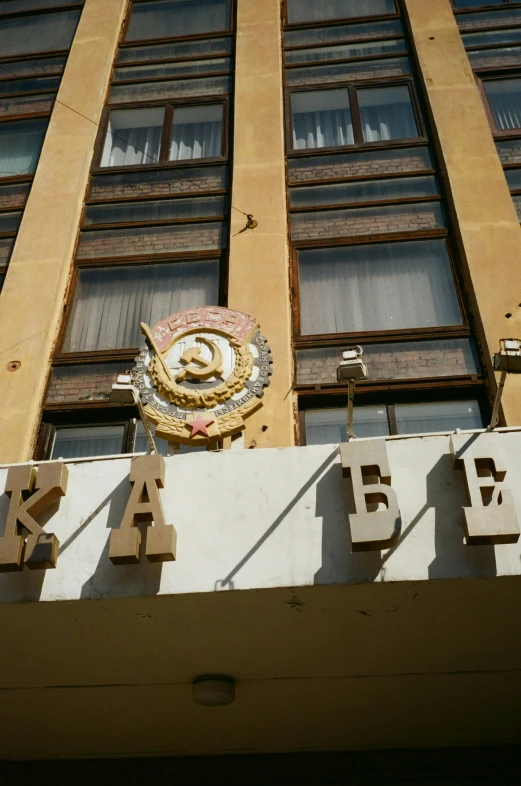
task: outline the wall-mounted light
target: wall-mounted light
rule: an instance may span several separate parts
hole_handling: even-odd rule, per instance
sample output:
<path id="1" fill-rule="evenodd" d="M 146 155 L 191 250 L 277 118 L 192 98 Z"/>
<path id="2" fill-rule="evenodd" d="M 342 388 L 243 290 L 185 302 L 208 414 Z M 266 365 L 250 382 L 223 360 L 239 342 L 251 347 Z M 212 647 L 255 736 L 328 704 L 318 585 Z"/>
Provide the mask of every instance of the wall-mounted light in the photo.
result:
<path id="1" fill-rule="evenodd" d="M 342 358 L 337 369 L 337 379 L 339 382 L 348 381 L 348 410 L 347 437 L 348 441 L 356 437 L 353 430 L 353 417 L 355 386 L 357 380 L 363 380 L 367 379 L 367 368 L 362 360 L 363 348 L 357 345 L 347 349 L 342 352 Z"/>
<path id="2" fill-rule="evenodd" d="M 204 706 L 224 706 L 233 702 L 235 697 L 235 687 L 234 680 L 230 677 L 219 675 L 209 675 L 198 677 L 193 684 L 193 699 L 195 703 Z"/>
<path id="3" fill-rule="evenodd" d="M 506 380 L 508 374 L 521 374 L 521 339 L 500 339 L 500 351 L 493 356 L 493 367 L 495 371 L 500 371 L 501 375 L 497 391 L 490 424 L 487 429 L 493 430 L 496 426 L 499 420 L 499 413 L 502 396 Z"/>

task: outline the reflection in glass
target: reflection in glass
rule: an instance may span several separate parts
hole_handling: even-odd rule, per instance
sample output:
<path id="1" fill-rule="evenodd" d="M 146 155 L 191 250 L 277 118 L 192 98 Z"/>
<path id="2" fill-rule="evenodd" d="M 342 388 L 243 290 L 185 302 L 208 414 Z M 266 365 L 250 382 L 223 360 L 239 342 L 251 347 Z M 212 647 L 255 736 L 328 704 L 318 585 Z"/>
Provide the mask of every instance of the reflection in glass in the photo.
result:
<path id="1" fill-rule="evenodd" d="M 323 47 L 310 48 L 299 50 L 290 50 L 285 53 L 285 61 L 287 65 L 321 61 L 340 60 L 375 55 L 407 53 L 408 49 L 406 39 L 397 39 L 379 41 L 354 43 Z"/>
<path id="2" fill-rule="evenodd" d="M 484 80 L 483 85 L 493 113 L 497 126 L 499 130 L 507 130 L 521 127 L 521 78 L 491 81 L 489 80 Z"/>
<path id="3" fill-rule="evenodd" d="M 188 2 L 184 0 L 156 0 L 152 2 L 134 4 L 126 36 L 127 41 L 181 37 L 214 32 L 225 31 L 230 28 L 230 0 L 192 0 Z"/>
<path id="4" fill-rule="evenodd" d="M 390 14 L 396 14 L 394 0 L 288 0 L 287 4 L 288 20 L 289 24 L 295 24 L 333 19 L 342 19 Z"/>
<path id="5" fill-rule="evenodd" d="M 225 211 L 225 196 L 220 196 L 201 198 L 153 200 L 141 202 L 115 203 L 106 205 L 93 205 L 87 207 L 84 222 L 86 226 L 100 224 L 196 219 L 223 215 Z"/>
<path id="6" fill-rule="evenodd" d="M 424 177 L 399 178 L 351 183 L 332 184 L 310 187 L 294 188 L 290 190 L 290 207 L 314 207 L 339 204 L 346 204 L 364 202 L 375 202 L 398 199 L 434 196 L 440 194 L 435 176 L 426 176 Z"/>
<path id="7" fill-rule="evenodd" d="M 0 25 L 0 51 L 2 57 L 68 50 L 72 43 L 81 11 L 77 10 L 64 11 L 2 18 Z"/>
<path id="8" fill-rule="evenodd" d="M 0 124 L 0 178 L 34 173 L 46 132 L 48 122 L 47 118 L 9 122 Z"/>

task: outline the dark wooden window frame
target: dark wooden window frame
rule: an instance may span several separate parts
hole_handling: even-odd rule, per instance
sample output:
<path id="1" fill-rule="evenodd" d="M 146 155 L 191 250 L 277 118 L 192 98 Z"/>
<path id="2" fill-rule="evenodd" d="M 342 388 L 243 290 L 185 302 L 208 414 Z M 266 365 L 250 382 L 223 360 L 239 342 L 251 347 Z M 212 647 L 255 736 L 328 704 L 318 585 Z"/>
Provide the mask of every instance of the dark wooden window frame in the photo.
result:
<path id="1" fill-rule="evenodd" d="M 330 46 L 356 45 L 358 44 L 376 42 L 400 39 L 404 39 L 408 44 L 405 29 L 403 33 L 392 34 L 375 36 L 376 35 L 370 35 L 360 38 L 352 38 L 340 39 L 334 42 L 302 44 L 289 44 L 283 43 L 283 53 L 288 52 L 308 49 L 323 48 Z M 365 56 L 360 58 L 349 58 L 349 60 L 368 59 L 370 58 Z M 349 24 L 344 20 L 342 20 L 342 25 Z M 383 55 L 374 55 L 370 57 L 380 57 Z M 287 32 L 293 31 L 293 26 Z M 353 23 L 358 25 L 358 20 Z M 307 64 L 297 64 L 301 66 Z M 320 25 L 321 30 L 324 26 Z M 288 64 L 286 67 L 290 67 Z"/>
<path id="2" fill-rule="evenodd" d="M 123 62 L 118 62 L 117 56 L 114 65 L 114 72 L 117 68 L 152 65 L 158 65 L 166 63 L 180 63 L 201 60 L 217 59 L 225 57 L 234 58 L 233 46 L 234 40 L 230 32 L 217 37 L 225 39 L 229 39 L 232 43 L 232 47 L 230 52 L 178 56 L 172 57 L 166 57 L 150 60 L 131 60 Z M 130 44 L 121 42 L 117 51 L 133 48 L 136 46 L 154 46 L 155 41 L 135 45 L 133 42 Z M 204 41 L 209 38 L 213 38 L 213 36 L 205 36 L 200 40 Z M 183 43 L 181 39 L 175 39 L 175 42 Z M 118 81 L 113 84 L 122 84 Z"/>
<path id="3" fill-rule="evenodd" d="M 321 154 L 344 151 L 383 148 L 394 146 L 406 146 L 420 142 L 428 143 L 424 122 L 420 110 L 414 82 L 411 76 L 403 78 L 389 78 L 385 81 L 381 79 L 357 81 L 326 83 L 293 87 L 285 87 L 286 154 L 288 158 L 309 156 L 310 153 Z M 346 89 L 348 93 L 353 127 L 354 143 L 349 145 L 316 148 L 294 149 L 292 145 L 293 135 L 293 122 L 291 102 L 291 94 L 298 93 L 339 89 Z M 363 137 L 357 95 L 357 90 L 364 89 L 392 88 L 398 86 L 406 86 L 409 90 L 412 107 L 418 131 L 418 136 L 407 139 L 398 139 L 370 142 L 363 141 Z"/>
<path id="4" fill-rule="evenodd" d="M 451 401 L 477 400 L 484 423 L 487 423 L 490 416 L 490 407 L 482 384 L 467 377 L 439 379 L 406 380 L 408 384 L 400 384 L 404 380 L 384 386 L 370 388 L 364 383 L 357 384 L 354 403 L 354 407 L 377 406 L 386 407 L 390 436 L 399 436 L 394 408 L 396 404 L 417 404 Z M 306 440 L 304 414 L 307 409 L 319 409 L 347 408 L 348 388 L 338 388 L 332 392 L 326 393 L 322 390 L 299 392 L 298 397 L 300 445 L 306 445 Z"/>
<path id="5" fill-rule="evenodd" d="M 144 255 L 128 258 L 84 259 L 76 260 L 58 339 L 54 356 L 54 360 L 61 365 L 74 365 L 80 363 L 97 363 L 129 360 L 132 364 L 140 347 L 118 348 L 110 350 L 100 350 L 66 353 L 61 351 L 68 323 L 71 316 L 77 288 L 79 273 L 81 269 L 101 269 L 111 267 L 145 267 L 152 264 L 166 264 L 216 260 L 219 265 L 219 290 L 218 305 L 225 305 L 227 298 L 227 249 L 210 249 L 206 251 L 155 255 Z"/>
<path id="6" fill-rule="evenodd" d="M 510 43 L 505 43 L 485 44 L 473 45 L 467 46 L 462 38 L 466 51 L 469 52 L 480 51 L 485 50 L 485 51 L 498 49 L 509 48 L 513 46 L 517 46 L 518 42 Z M 479 29 L 475 31 L 466 31 L 470 34 L 493 32 L 499 32 L 501 29 L 506 30 L 518 30 L 519 34 L 519 44 L 521 47 L 521 22 L 520 24 L 512 27 L 505 28 Z M 463 35 L 467 33 L 463 30 Z"/>
<path id="7" fill-rule="evenodd" d="M 406 56 L 411 54 L 409 45 L 405 36 L 406 35 L 351 42 L 345 42 L 345 44 L 369 43 L 390 40 L 404 40 L 406 47 L 403 52 L 383 53 L 350 57 L 346 57 L 333 60 L 325 60 L 308 61 L 301 63 L 285 63 L 284 68 L 289 70 L 293 69 L 318 66 L 323 65 L 331 65 L 372 61 L 377 60 L 393 59 Z M 336 44 L 314 45 L 308 45 L 301 47 L 285 47 L 284 52 L 284 61 L 286 52 L 297 51 L 304 49 L 326 48 L 330 46 L 334 47 L 343 45 L 343 43 L 334 43 Z"/>
<path id="8" fill-rule="evenodd" d="M 172 101 L 164 100 L 118 104 L 111 104 L 105 107 L 102 114 L 93 157 L 94 165 L 90 174 L 97 174 L 134 171 L 141 169 L 145 170 L 157 168 L 176 167 L 191 167 L 198 164 L 220 164 L 228 161 L 229 135 L 229 105 L 230 101 L 228 96 L 220 96 L 213 98 L 209 97 L 184 99 Z M 111 111 L 151 109 L 164 107 L 165 111 L 160 148 L 159 159 L 151 164 L 131 164 L 122 166 L 106 167 L 101 166 L 104 145 L 109 126 L 110 115 Z M 201 106 L 223 104 L 223 120 L 221 144 L 221 156 L 201 159 L 184 159 L 180 161 L 171 161 L 167 157 L 171 139 L 175 109 L 191 106 Z"/>
<path id="9" fill-rule="evenodd" d="M 222 71 L 215 71 L 184 74 L 180 74 L 165 76 L 155 76 L 135 78 L 124 80 L 116 80 L 114 77 L 119 68 L 127 67 L 134 68 L 136 64 L 125 64 L 114 67 L 111 86 L 116 87 L 137 84 L 182 80 L 209 78 L 230 75 L 233 71 L 233 63 L 231 62 L 229 68 Z M 224 56 L 197 58 L 189 62 L 196 62 L 199 60 L 221 59 L 225 58 L 231 60 L 233 59 L 231 55 Z M 187 61 L 176 60 L 171 59 L 165 62 L 174 64 Z M 147 65 L 160 65 L 163 63 L 157 62 L 147 63 Z"/>
<path id="10" fill-rule="evenodd" d="M 146 5 L 147 2 L 157 2 L 157 0 L 131 0 L 127 16 L 124 25 L 119 46 L 124 47 L 159 44 L 169 42 L 176 42 L 196 40 L 210 38 L 222 37 L 234 33 L 235 9 L 235 0 L 230 0 L 230 13 L 229 28 L 223 30 L 207 32 L 190 35 L 172 36 L 163 38 L 143 39 L 128 41 L 126 37 L 130 23 L 134 6 L 138 6 Z"/>
<path id="11" fill-rule="evenodd" d="M 447 230 L 431 230 L 420 232 L 398 233 L 390 235 L 366 236 L 362 238 L 353 236 L 341 239 L 329 239 L 319 242 L 309 240 L 292 243 L 291 262 L 291 275 L 293 330 L 293 341 L 295 350 L 309 348 L 329 347 L 350 344 L 421 340 L 429 338 L 433 340 L 446 338 L 471 337 L 471 332 L 458 269 L 457 269 Z M 337 334 L 328 334 L 302 335 L 300 331 L 300 308 L 298 254 L 303 250 L 328 249 L 341 247 L 412 241 L 431 240 L 440 239 L 445 240 L 458 303 L 462 317 L 462 325 L 371 331 L 356 331 Z"/>
<path id="12" fill-rule="evenodd" d="M 45 407 L 42 413 L 42 420 L 35 453 L 35 460 L 41 461 L 51 459 L 56 433 L 59 429 L 76 428 L 84 428 L 115 425 L 124 427 L 120 453 L 124 454 L 133 453 L 139 415 L 136 407 L 130 406 L 125 408 L 118 404 L 114 405 L 104 403 L 104 407 L 93 407 L 93 402 L 88 402 L 88 408 L 73 406 L 69 409 L 63 407 L 59 410 Z"/>
<path id="13" fill-rule="evenodd" d="M 289 23 L 288 18 L 288 13 L 287 0 L 283 0 L 282 6 L 283 22 L 284 28 L 289 30 L 300 29 L 307 29 L 317 27 L 344 25 L 350 23 L 354 23 L 369 22 L 377 20 L 381 21 L 389 19 L 395 19 L 400 18 L 400 11 L 397 4 L 397 0 L 393 0 L 395 8 L 395 14 L 388 14 L 368 16 L 314 20 L 310 22 Z"/>
<path id="14" fill-rule="evenodd" d="M 474 74 L 477 86 L 482 98 L 483 104 L 494 138 L 499 140 L 512 137 L 519 137 L 521 134 L 521 126 L 507 130 L 498 129 L 492 109 L 485 88 L 484 83 L 491 81 L 504 81 L 514 79 L 521 79 L 521 66 L 517 66 L 509 71 L 503 67 L 496 72 L 492 69 L 475 70 Z"/>

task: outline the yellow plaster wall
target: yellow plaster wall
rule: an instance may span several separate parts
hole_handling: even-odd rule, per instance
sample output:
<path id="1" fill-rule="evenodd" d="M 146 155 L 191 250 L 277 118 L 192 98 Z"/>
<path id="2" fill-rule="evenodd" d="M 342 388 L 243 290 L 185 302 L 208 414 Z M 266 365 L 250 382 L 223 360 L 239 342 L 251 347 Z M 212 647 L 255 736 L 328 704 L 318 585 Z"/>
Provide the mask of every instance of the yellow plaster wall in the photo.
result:
<path id="1" fill-rule="evenodd" d="M 238 0 L 237 25 L 234 154 L 232 204 L 245 213 L 252 213 L 259 226 L 238 234 L 245 226 L 247 217 L 232 209 L 230 248 L 228 306 L 251 314 L 259 320 L 263 333 L 268 339 L 274 358 L 274 373 L 264 398 L 264 407 L 247 420 L 245 446 L 280 447 L 294 445 L 294 413 L 292 387 L 292 359 L 288 248 L 286 210 L 282 80 L 280 0 Z"/>
<path id="2" fill-rule="evenodd" d="M 519 289 L 521 274 L 521 228 L 498 156 L 478 88 L 467 57 L 449 0 L 404 0 L 433 123 L 433 130 L 439 142 L 442 161 L 455 213 L 461 254 L 470 284 L 469 289 L 481 336 L 483 349 L 489 363 L 491 354 L 497 351 L 499 338 L 521 336 L 521 293 Z M 503 408 L 507 425 L 521 425 L 521 378 L 512 375 L 508 380 L 503 398 Z M 504 316 L 508 313 L 514 315 L 509 320 Z"/>
<path id="3" fill-rule="evenodd" d="M 94 144 L 103 107 L 115 50 L 128 0 L 86 0 L 60 88 L 44 145 L 0 299 L 0 386 L 1 396 L 0 419 L 0 462 L 24 461 L 32 457 L 52 353 L 60 326 Z M 9 372 L 7 366 L 15 360 L 22 364 L 18 371 Z"/>

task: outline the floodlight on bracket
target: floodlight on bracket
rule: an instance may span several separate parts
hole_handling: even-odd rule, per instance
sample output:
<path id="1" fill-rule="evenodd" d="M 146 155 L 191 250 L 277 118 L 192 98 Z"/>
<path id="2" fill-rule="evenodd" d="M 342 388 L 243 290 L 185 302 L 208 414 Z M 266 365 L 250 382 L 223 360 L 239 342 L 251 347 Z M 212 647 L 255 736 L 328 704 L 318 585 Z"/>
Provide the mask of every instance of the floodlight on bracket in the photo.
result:
<path id="1" fill-rule="evenodd" d="M 355 386 L 357 380 L 363 380 L 367 379 L 367 367 L 362 360 L 363 348 L 357 345 L 342 351 L 342 358 L 337 369 L 337 380 L 340 382 L 348 380 L 348 397 L 347 420 L 347 437 L 348 441 L 356 437 L 353 430 L 353 417 Z"/>
<path id="2" fill-rule="evenodd" d="M 487 430 L 493 430 L 496 426 L 499 420 L 499 413 L 502 396 L 508 374 L 521 374 L 521 339 L 508 338 L 510 339 L 500 339 L 500 351 L 493 356 L 493 370 L 501 372 L 490 423 Z"/>
<path id="3" fill-rule="evenodd" d="M 133 382 L 133 377 L 129 374 L 119 374 L 116 383 L 112 386 L 110 398 L 110 403 L 129 404 L 134 404 L 138 409 L 145 431 L 149 447 L 150 453 L 155 454 L 157 452 L 150 424 L 145 413 L 143 405 L 138 391 Z"/>

